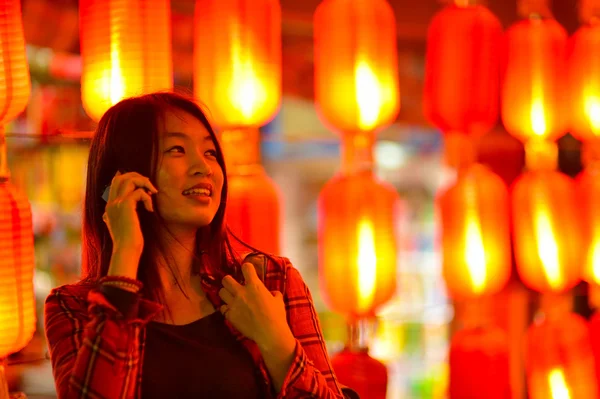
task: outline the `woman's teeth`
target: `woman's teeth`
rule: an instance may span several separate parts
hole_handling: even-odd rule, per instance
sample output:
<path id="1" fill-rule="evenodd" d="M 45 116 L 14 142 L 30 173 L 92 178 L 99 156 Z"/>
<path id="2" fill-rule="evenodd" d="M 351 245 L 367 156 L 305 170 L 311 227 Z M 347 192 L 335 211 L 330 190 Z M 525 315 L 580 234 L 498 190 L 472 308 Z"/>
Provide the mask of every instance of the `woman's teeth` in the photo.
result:
<path id="1" fill-rule="evenodd" d="M 210 196 L 210 190 L 202 188 L 197 188 L 193 189 L 187 190 L 183 192 L 183 195 L 195 195 L 202 196 L 200 195 L 206 196 Z"/>

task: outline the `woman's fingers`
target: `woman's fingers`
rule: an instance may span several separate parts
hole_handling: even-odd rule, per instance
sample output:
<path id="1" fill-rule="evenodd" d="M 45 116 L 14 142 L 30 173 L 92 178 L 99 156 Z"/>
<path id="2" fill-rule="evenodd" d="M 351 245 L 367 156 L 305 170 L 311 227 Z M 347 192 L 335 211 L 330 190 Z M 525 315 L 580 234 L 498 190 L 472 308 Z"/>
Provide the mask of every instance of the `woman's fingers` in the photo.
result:
<path id="1" fill-rule="evenodd" d="M 138 202 L 142 201 L 144 203 L 144 207 L 150 212 L 154 212 L 153 205 L 153 204 L 151 196 L 142 188 L 139 188 L 134 191 L 128 195 L 129 199 L 130 199 L 135 202 L 136 206 Z"/>
<path id="2" fill-rule="evenodd" d="M 158 191 L 147 177 L 143 176 L 136 172 L 130 172 L 123 174 L 119 174 L 119 171 L 112 180 L 109 196 L 109 201 L 114 200 L 119 197 L 123 197 L 139 188 L 145 188 L 149 193 L 156 194 Z"/>

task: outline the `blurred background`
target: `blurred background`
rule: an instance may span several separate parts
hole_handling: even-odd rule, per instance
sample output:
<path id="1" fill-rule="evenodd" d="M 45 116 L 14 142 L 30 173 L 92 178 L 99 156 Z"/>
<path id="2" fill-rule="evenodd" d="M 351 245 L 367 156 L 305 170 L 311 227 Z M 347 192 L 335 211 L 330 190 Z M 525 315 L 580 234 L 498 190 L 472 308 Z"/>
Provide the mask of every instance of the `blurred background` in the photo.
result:
<path id="1" fill-rule="evenodd" d="M 388 0 L 396 20 L 400 111 L 390 125 L 378 132 L 374 148 L 376 176 L 393 186 L 400 198 L 401 210 L 393 224 L 399 229 L 395 295 L 377 310 L 376 332 L 370 346 L 372 356 L 388 366 L 387 399 L 444 398 L 448 397 L 450 337 L 461 324 L 461 304 L 451 300 L 442 274 L 441 227 L 435 204 L 436 194 L 456 180 L 456 170 L 445 162 L 443 133 L 424 116 L 423 101 L 428 27 L 434 17 L 450 1 L 428 0 Z M 32 208 L 35 255 L 34 285 L 37 311 L 37 330 L 29 346 L 8 358 L 7 374 L 10 391 L 24 391 L 31 399 L 56 397 L 43 332 L 43 301 L 53 287 L 77 281 L 81 271 L 81 218 L 89 140 L 95 124 L 81 105 L 81 70 L 78 0 L 21 0 L 27 60 L 31 76 L 31 94 L 25 111 L 6 126 L 9 167 L 13 184 L 26 193 Z M 320 119 L 315 104 L 313 17 L 320 0 L 281 0 L 282 80 L 281 106 L 272 120 L 260 128 L 262 161 L 267 173 L 279 188 L 281 209 L 280 254 L 289 257 L 302 274 L 312 292 L 330 353 L 341 351 L 347 341 L 345 317 L 329 308 L 319 282 L 317 200 L 324 185 L 338 172 L 340 163 L 340 135 Z M 513 261 L 511 278 L 501 291 L 492 295 L 489 317 L 508 334 L 511 383 L 514 398 L 528 398 L 523 348 L 527 328 L 538 308 L 538 294 L 522 285 Z M 175 87 L 193 92 L 194 0 L 171 0 L 173 77 Z M 477 142 L 478 160 L 510 184 L 519 176 L 526 162 L 523 144 L 505 131 L 500 121 Z M 558 140 L 558 169 L 572 177 L 581 171 L 580 142 L 567 133 Z M 555 18 L 571 35 L 580 25 L 576 0 L 555 0 L 547 2 Z M 520 19 L 516 0 L 489 0 L 484 2 L 505 29 Z M 587 283 L 578 283 L 572 290 L 575 311 L 587 318 L 590 314 Z"/>

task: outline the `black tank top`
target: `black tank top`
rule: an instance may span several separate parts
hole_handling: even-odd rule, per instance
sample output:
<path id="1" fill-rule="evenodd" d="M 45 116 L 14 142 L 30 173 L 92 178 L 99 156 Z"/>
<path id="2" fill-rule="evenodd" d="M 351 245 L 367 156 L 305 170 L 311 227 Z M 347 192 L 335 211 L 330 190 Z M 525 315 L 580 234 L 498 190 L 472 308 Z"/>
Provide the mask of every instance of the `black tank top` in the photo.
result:
<path id="1" fill-rule="evenodd" d="M 223 317 L 219 311 L 186 325 L 173 325 L 155 322 L 148 322 L 142 373 L 142 399 L 193 398 L 226 398 L 255 399 L 264 398 L 264 384 L 259 370 L 248 351 L 233 336 L 224 322 Z"/>

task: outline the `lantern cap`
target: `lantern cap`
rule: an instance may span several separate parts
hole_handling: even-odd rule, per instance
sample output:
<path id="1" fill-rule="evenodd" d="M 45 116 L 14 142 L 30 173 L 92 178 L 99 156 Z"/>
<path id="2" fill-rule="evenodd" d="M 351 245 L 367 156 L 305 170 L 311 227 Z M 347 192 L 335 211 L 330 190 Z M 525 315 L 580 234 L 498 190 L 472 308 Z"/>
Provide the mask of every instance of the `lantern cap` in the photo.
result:
<path id="1" fill-rule="evenodd" d="M 556 143 L 552 141 L 531 139 L 525 143 L 525 158 L 526 168 L 531 171 L 556 170 L 558 165 L 558 147 Z"/>
<path id="2" fill-rule="evenodd" d="M 553 18 L 551 10 L 547 0 L 518 0 L 517 9 L 519 17 L 520 16 L 523 18 Z"/>

